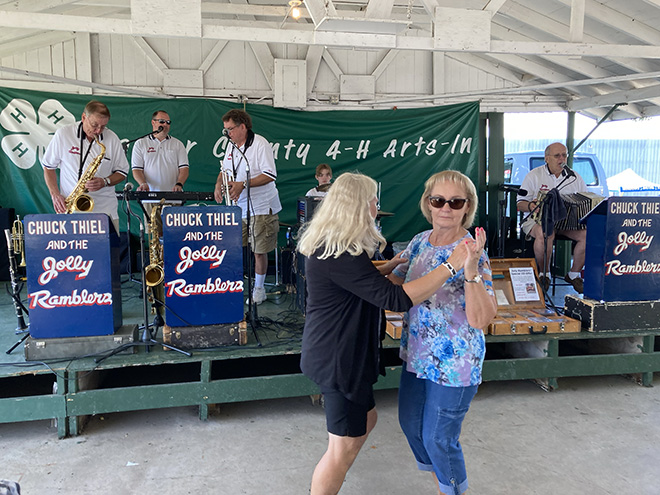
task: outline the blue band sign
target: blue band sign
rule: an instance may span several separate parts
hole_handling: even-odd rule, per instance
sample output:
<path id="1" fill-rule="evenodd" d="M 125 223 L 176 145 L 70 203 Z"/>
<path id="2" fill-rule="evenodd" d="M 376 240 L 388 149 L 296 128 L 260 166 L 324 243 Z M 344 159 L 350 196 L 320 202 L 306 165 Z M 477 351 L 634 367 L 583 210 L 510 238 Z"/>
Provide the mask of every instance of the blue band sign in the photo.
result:
<path id="1" fill-rule="evenodd" d="M 163 236 L 164 287 L 167 325 L 175 327 L 234 323 L 243 320 L 242 222 L 240 206 L 197 206 L 165 207 L 162 212 Z"/>
<path id="2" fill-rule="evenodd" d="M 24 221 L 28 299 L 30 315 L 30 333 L 33 338 L 53 338 L 104 335 L 113 334 L 122 324 L 122 313 L 119 273 L 119 240 L 107 214 L 84 214 L 56 215 L 27 215 Z"/>
<path id="3" fill-rule="evenodd" d="M 608 301 L 635 301 L 660 299 L 660 198 L 646 197 L 611 197 L 601 203 L 586 216 L 587 230 L 587 239 L 584 296 L 592 299 Z"/>

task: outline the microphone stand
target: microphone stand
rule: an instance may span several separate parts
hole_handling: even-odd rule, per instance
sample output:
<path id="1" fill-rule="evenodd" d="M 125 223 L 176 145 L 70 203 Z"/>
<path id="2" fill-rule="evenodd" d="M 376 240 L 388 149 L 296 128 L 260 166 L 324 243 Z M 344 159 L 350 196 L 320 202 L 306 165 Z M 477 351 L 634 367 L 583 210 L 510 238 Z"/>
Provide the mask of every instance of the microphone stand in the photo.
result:
<path id="1" fill-rule="evenodd" d="M 250 201 L 250 195 L 251 191 L 250 184 L 250 168 L 249 161 L 245 154 L 227 134 L 225 134 L 228 140 L 232 145 L 240 154 L 245 161 L 246 165 L 246 212 L 247 230 L 247 254 L 248 258 L 247 267 L 248 272 L 247 277 L 248 303 L 248 310 L 246 314 L 246 318 L 249 322 L 251 326 L 258 346 L 262 346 L 257 332 L 258 322 L 258 318 L 256 305 L 253 300 L 252 285 L 253 268 L 252 261 L 252 251 L 250 241 L 251 216 Z"/>
<path id="2" fill-rule="evenodd" d="M 546 267 L 548 262 L 547 257 L 548 233 L 545 218 L 545 212 L 541 209 L 541 226 L 543 234 L 543 277 L 546 278 Z M 570 178 L 575 177 L 575 173 L 571 170 L 564 167 L 562 169 L 562 175 L 565 171 L 565 175 L 561 182 L 550 190 L 561 190 L 565 182 Z M 525 220 L 540 208 L 544 207 L 548 197 L 547 193 L 542 200 L 536 204 L 536 205 L 525 219 Z M 550 298 L 543 284 L 538 284 L 540 285 L 546 300 L 550 301 L 551 305 L 555 308 L 555 312 L 559 313 L 553 302 Z M 550 271 L 552 272 L 552 267 L 550 267 Z"/>
<path id="3" fill-rule="evenodd" d="M 131 259 L 132 261 L 131 252 L 131 214 L 127 214 L 127 243 L 128 265 L 129 281 L 137 283 L 141 282 L 134 278 L 132 272 Z M 153 131 L 141 136 L 121 143 L 126 155 L 128 152 L 128 148 L 130 144 L 148 136 L 157 134 L 164 129 L 161 125 L 157 130 Z M 128 200 L 127 193 L 130 189 L 127 190 L 125 185 L 124 192 L 124 199 L 126 202 L 128 209 Z M 142 236 L 140 239 L 140 245 L 144 242 Z M 141 208 L 144 210 L 141 203 L 140 204 Z M 128 185 L 128 178 L 127 178 L 126 181 Z"/>
<path id="4" fill-rule="evenodd" d="M 143 308 L 143 320 L 144 322 L 142 327 L 143 331 L 141 338 L 141 342 L 145 345 L 145 351 L 149 353 L 151 345 L 158 344 L 181 353 L 189 357 L 193 354 L 183 350 L 156 340 L 152 334 L 150 328 L 153 325 L 158 332 L 158 324 L 149 325 L 149 318 L 147 288 L 145 273 L 146 266 L 145 263 L 145 254 L 144 243 L 140 242 L 141 269 L 141 277 Z M 127 201 L 127 207 L 130 215 L 135 216 L 139 223 L 141 239 L 145 232 L 145 227 L 143 219 L 132 211 Z"/>

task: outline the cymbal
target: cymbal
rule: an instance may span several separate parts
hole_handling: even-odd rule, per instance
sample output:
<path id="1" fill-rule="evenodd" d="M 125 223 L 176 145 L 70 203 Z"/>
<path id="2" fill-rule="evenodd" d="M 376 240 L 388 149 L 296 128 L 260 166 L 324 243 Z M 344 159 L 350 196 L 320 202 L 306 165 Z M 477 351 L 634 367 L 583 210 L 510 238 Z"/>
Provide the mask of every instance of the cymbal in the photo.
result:
<path id="1" fill-rule="evenodd" d="M 395 214 L 390 212 L 380 211 L 378 211 L 377 214 L 377 218 L 384 217 L 394 216 Z"/>
<path id="2" fill-rule="evenodd" d="M 330 188 L 332 184 L 330 183 L 326 183 L 328 184 L 321 184 L 316 187 L 317 191 L 320 192 L 327 192 Z"/>
<path id="3" fill-rule="evenodd" d="M 279 222 L 279 226 L 280 228 L 285 227 L 285 228 L 294 227 L 291 224 L 283 223 L 284 222 Z"/>

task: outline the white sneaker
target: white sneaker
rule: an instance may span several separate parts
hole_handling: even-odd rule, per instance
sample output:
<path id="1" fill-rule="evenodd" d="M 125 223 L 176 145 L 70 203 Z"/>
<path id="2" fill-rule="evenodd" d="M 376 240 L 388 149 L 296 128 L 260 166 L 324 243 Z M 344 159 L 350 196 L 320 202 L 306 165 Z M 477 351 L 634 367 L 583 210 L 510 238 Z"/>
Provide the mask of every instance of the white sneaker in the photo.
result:
<path id="1" fill-rule="evenodd" d="M 265 290 L 263 287 L 255 287 L 253 290 L 252 298 L 254 303 L 258 305 L 266 301 L 267 297 Z"/>

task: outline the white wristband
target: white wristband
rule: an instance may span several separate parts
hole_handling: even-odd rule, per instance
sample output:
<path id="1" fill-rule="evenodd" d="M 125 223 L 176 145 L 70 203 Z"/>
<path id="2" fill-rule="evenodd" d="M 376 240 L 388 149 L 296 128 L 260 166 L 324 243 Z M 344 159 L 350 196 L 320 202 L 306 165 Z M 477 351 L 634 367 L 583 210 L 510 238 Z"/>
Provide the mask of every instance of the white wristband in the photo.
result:
<path id="1" fill-rule="evenodd" d="M 450 274 L 451 277 L 456 276 L 457 272 L 453 266 L 447 261 L 447 262 L 442 263 L 441 267 L 442 266 L 446 267 L 449 270 Z"/>

